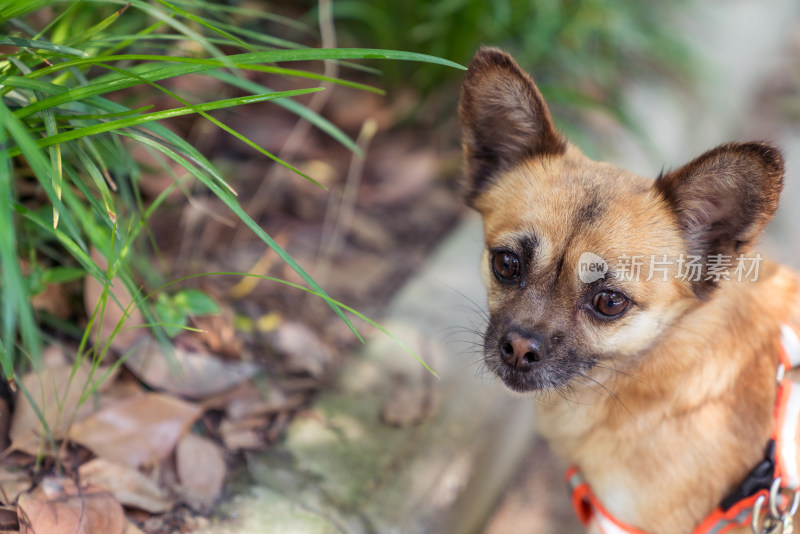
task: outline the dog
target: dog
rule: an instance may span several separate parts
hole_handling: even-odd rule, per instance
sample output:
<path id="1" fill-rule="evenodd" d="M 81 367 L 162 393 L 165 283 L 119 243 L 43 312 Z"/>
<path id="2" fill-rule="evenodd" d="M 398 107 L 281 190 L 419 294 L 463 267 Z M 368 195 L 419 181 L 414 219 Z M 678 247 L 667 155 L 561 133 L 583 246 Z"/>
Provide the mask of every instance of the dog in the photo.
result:
<path id="1" fill-rule="evenodd" d="M 592 533 L 790 532 L 798 487 L 797 421 L 800 416 L 800 392 L 785 374 L 800 355 L 800 279 L 797 273 L 754 252 L 754 244 L 777 208 L 784 175 L 782 155 L 773 145 L 758 142 L 724 144 L 653 180 L 587 157 L 557 132 L 547 105 L 531 77 L 504 51 L 482 47 L 472 59 L 464 79 L 459 106 L 464 157 L 466 202 L 482 215 L 485 245 L 481 267 L 488 294 L 488 323 L 483 342 L 484 364 L 511 390 L 536 397 L 539 430 L 570 470 L 567 475 L 577 515 Z"/>

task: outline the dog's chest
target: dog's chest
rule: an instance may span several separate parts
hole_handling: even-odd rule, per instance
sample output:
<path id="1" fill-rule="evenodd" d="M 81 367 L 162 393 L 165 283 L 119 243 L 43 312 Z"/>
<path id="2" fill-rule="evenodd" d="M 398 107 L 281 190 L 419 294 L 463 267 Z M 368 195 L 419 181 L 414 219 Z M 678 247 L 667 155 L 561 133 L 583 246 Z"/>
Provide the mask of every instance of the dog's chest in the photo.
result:
<path id="1" fill-rule="evenodd" d="M 664 421 L 658 412 L 617 413 L 624 408 L 611 404 L 605 405 L 595 399 L 593 403 L 571 402 L 540 409 L 539 429 L 567 466 L 578 466 L 582 475 L 602 504 L 614 518 L 628 525 L 659 525 L 652 532 L 687 532 L 704 518 L 718 503 L 718 496 L 725 493 L 724 478 L 730 478 L 729 465 L 721 465 L 710 473 L 707 452 L 719 446 L 711 436 L 730 435 L 722 427 L 727 416 L 711 405 L 688 421 Z M 756 462 L 757 458 L 743 460 L 748 466 Z"/>

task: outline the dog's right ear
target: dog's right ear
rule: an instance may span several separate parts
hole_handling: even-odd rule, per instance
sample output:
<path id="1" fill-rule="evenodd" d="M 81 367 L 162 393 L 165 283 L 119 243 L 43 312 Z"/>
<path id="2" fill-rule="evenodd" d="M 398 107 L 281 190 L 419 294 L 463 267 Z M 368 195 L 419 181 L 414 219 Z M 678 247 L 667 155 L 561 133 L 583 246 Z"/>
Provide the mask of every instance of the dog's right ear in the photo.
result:
<path id="1" fill-rule="evenodd" d="M 470 63 L 463 85 L 459 109 L 462 131 L 462 141 L 467 169 L 467 202 L 474 207 L 475 198 L 491 185 L 491 181 L 498 171 L 506 169 L 527 158 L 542 155 L 557 155 L 566 151 L 566 142 L 556 131 L 546 104 L 532 79 L 518 65 L 511 56 L 498 49 L 485 47 L 479 50 Z"/>

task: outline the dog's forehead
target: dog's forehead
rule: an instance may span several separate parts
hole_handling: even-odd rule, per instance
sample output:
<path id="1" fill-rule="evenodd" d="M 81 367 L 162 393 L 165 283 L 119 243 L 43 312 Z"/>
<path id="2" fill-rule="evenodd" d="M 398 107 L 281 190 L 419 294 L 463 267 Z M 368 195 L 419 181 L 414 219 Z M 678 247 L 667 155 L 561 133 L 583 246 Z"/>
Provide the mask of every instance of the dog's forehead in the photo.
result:
<path id="1" fill-rule="evenodd" d="M 554 157 L 528 160 L 508 171 L 487 190 L 477 204 L 484 217 L 487 237 L 528 231 L 547 234 L 554 239 L 574 233 L 576 226 L 601 226 L 606 222 L 618 225 L 620 218 L 627 219 L 652 208 L 653 181 L 606 163 L 595 162 L 583 157 Z"/>

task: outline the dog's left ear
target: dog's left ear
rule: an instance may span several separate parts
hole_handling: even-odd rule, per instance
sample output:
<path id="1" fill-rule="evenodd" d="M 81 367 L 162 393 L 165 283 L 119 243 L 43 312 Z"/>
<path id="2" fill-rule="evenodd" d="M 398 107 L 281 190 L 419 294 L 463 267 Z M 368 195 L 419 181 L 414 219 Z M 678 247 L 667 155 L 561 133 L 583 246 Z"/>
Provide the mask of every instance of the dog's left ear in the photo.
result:
<path id="1" fill-rule="evenodd" d="M 539 156 L 562 154 L 566 149 L 566 142 L 556 131 L 547 106 L 533 80 L 519 66 L 512 57 L 499 49 L 484 47 L 477 52 L 468 67 L 462 89 L 459 111 L 462 127 L 462 141 L 467 167 L 467 201 L 474 206 L 475 199 L 490 186 L 498 171 L 508 169 L 528 158 Z"/>
<path id="2" fill-rule="evenodd" d="M 763 143 L 732 143 L 715 148 L 680 168 L 657 178 L 654 187 L 672 207 L 686 239 L 690 255 L 702 257 L 703 265 L 708 265 L 708 257 L 713 255 L 734 256 L 746 251 L 755 241 L 776 211 L 783 180 L 783 159 L 776 147 Z M 693 289 L 700 296 L 714 288 L 715 284 L 702 281 Z"/>

